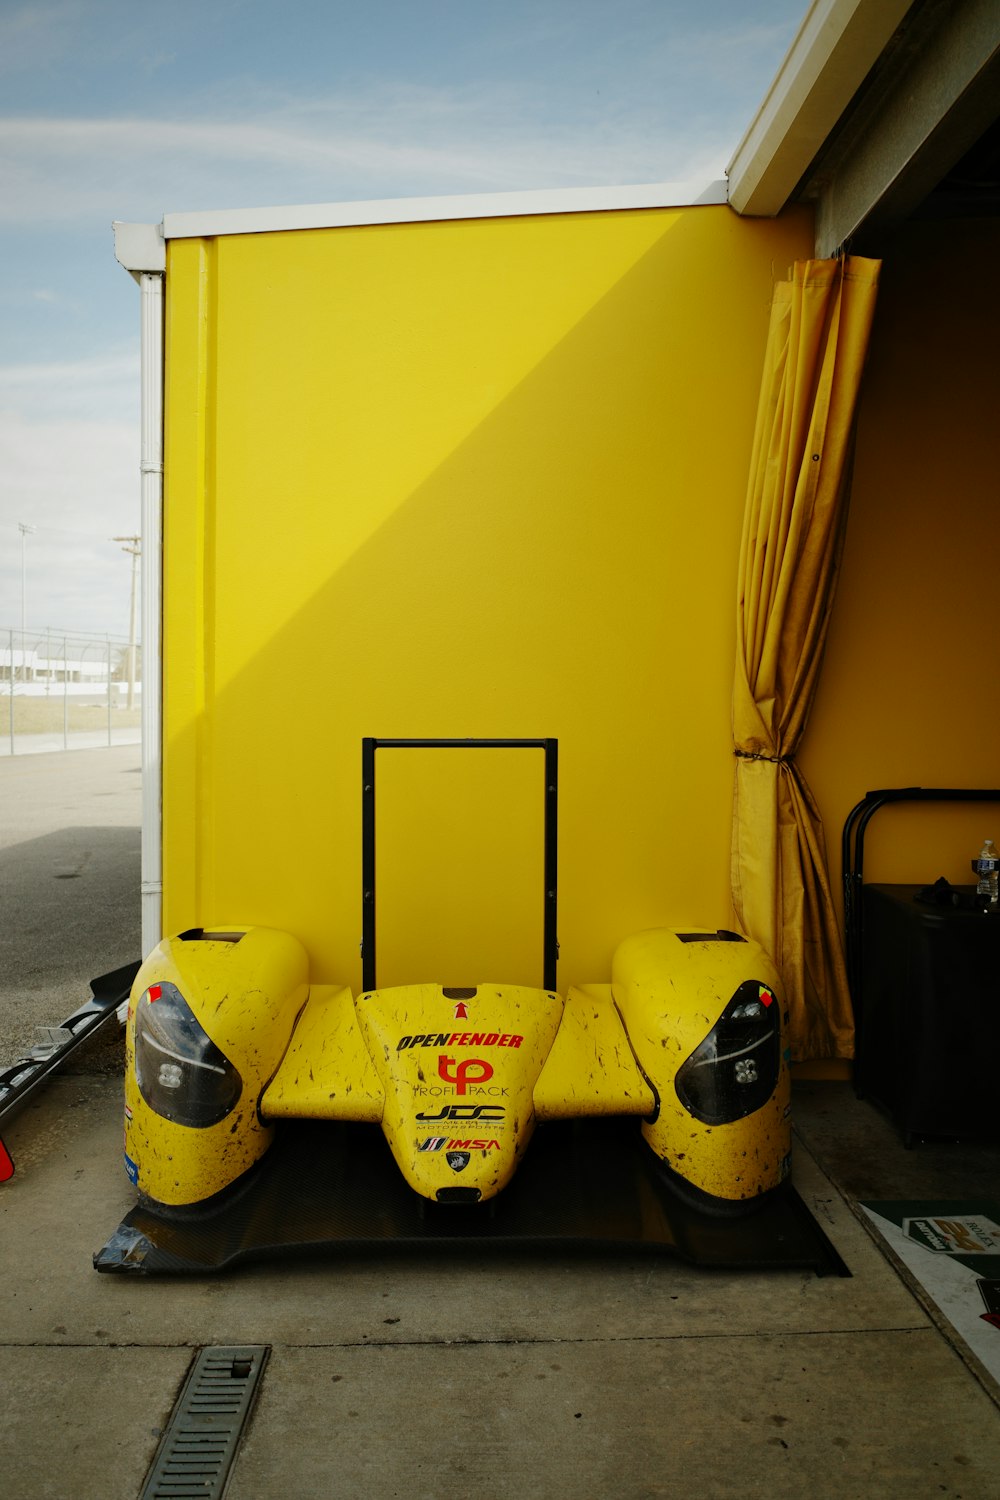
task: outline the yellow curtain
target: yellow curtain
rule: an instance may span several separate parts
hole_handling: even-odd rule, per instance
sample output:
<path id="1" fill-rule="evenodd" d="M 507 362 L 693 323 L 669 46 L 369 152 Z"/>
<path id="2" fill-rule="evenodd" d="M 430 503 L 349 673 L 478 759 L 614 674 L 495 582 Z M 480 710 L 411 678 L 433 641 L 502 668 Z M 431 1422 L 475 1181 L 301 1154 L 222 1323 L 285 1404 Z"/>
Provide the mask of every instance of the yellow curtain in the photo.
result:
<path id="1" fill-rule="evenodd" d="M 732 897 L 739 925 L 771 953 L 783 977 L 791 1017 L 790 1040 L 793 1058 L 847 1058 L 853 1054 L 853 1024 L 839 929 L 831 896 L 822 823 L 814 798 L 793 761 L 815 694 L 840 561 L 849 495 L 856 400 L 874 312 L 880 261 L 850 258 L 797 263 L 788 282 L 776 285 L 757 419 L 743 531 L 738 590 L 738 638 L 733 705 L 736 766 L 732 853 Z"/>

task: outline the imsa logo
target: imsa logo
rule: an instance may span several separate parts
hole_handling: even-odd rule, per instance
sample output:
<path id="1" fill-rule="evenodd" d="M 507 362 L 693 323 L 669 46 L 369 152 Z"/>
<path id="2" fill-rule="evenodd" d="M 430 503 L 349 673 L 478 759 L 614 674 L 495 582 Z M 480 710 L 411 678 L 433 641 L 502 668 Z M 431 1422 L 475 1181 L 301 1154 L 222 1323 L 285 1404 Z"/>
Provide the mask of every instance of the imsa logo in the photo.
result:
<path id="1" fill-rule="evenodd" d="M 484 1151 L 501 1150 L 500 1142 L 495 1139 L 478 1138 L 470 1139 L 452 1139 L 445 1137 L 433 1137 L 416 1143 L 416 1151 L 421 1152 L 438 1152 L 447 1147 L 447 1154 L 462 1152 L 466 1154 L 466 1160 L 463 1166 L 468 1164 L 469 1154 L 473 1151 Z"/>

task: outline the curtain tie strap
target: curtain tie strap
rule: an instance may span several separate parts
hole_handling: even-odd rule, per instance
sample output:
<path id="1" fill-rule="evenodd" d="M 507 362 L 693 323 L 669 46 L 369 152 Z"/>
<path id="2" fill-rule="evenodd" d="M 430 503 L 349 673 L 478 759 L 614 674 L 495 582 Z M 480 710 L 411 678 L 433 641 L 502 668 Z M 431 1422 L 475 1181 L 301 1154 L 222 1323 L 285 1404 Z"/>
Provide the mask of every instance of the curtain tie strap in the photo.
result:
<path id="1" fill-rule="evenodd" d="M 763 761 L 775 764 L 787 766 L 791 763 L 791 757 L 768 755 L 761 752 L 750 752 L 736 748 L 733 753 L 735 757 L 755 761 Z"/>

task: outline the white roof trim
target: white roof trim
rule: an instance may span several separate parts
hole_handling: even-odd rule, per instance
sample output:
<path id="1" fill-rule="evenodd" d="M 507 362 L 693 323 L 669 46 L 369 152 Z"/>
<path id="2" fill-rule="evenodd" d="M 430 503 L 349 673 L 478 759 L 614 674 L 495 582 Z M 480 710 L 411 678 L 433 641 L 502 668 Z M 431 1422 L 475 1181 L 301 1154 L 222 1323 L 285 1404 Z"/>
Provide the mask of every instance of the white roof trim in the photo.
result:
<path id="1" fill-rule="evenodd" d="M 162 226 L 163 240 L 185 238 L 383 224 L 652 208 L 726 204 L 728 187 L 724 179 L 704 185 L 665 183 L 598 188 L 552 190 L 357 201 L 352 202 L 165 214 Z"/>
<path id="2" fill-rule="evenodd" d="M 799 30 L 766 95 L 727 169 L 730 205 L 740 214 L 770 216 L 781 210 L 911 5 L 913 0 L 812 0 Z"/>
<path id="3" fill-rule="evenodd" d="M 144 273 L 158 274 L 165 272 L 166 254 L 164 237 L 160 226 L 155 224 L 129 223 L 115 220 L 113 224 L 116 257 L 121 265 L 133 275 Z"/>

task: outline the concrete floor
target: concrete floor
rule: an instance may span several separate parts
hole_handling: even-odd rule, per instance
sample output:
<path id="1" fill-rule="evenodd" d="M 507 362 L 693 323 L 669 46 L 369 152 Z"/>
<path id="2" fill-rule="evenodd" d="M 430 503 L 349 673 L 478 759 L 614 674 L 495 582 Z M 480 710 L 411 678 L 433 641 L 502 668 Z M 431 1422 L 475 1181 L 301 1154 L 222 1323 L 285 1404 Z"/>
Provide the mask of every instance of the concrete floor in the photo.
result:
<path id="1" fill-rule="evenodd" d="M 852 1210 L 852 1170 L 872 1196 L 890 1196 L 897 1157 L 891 1128 L 843 1084 L 798 1087 L 795 1185 L 854 1273 L 848 1280 L 802 1273 L 706 1273 L 668 1257 L 595 1255 L 577 1259 L 364 1255 L 246 1268 L 219 1278 L 152 1280 L 96 1275 L 90 1259 L 133 1203 L 121 1162 L 122 1100 L 114 1037 L 91 1070 L 57 1078 L 4 1127 L 18 1173 L 0 1189 L 4 1313 L 0 1333 L 0 1494 L 13 1500 L 136 1498 L 195 1348 L 207 1345 L 271 1345 L 257 1406 L 233 1472 L 228 1500 L 313 1497 L 425 1500 L 649 1500 L 653 1497 L 766 1497 L 770 1500 L 944 1496 L 991 1500 L 1000 1494 L 1000 1421 L 995 1390 L 938 1328 Z M 110 759 L 105 769 L 81 768 L 91 789 L 128 772 Z M 122 933 L 121 917 L 97 907 L 90 926 Z M 46 859 L 59 860 L 56 846 L 23 839 Z M 89 806 L 71 829 L 99 827 Z M 863 1162 L 884 1164 L 884 1176 L 865 1178 Z M 966 1168 L 980 1186 L 985 1157 Z M 45 993 L 60 996 L 58 973 Z"/>
<path id="2" fill-rule="evenodd" d="M 0 1492 L 23 1499 L 136 1497 L 196 1346 L 268 1344 L 273 1351 L 228 1494 L 235 1500 L 305 1497 L 551 1497 L 810 1497 L 948 1495 L 983 1500 L 998 1494 L 1000 1419 L 990 1395 L 922 1308 L 801 1142 L 796 1154 L 796 1186 L 853 1271 L 849 1280 L 802 1273 L 705 1273 L 670 1258 L 597 1255 L 569 1261 L 526 1255 L 463 1260 L 370 1255 L 245 1268 L 221 1278 L 150 1280 L 96 1275 L 89 1259 L 131 1205 L 131 1189 L 121 1169 L 121 1091 L 114 1076 L 81 1074 L 52 1082 L 7 1129 L 18 1172 L 0 1191 L 5 1311 L 0 1362 Z"/>

